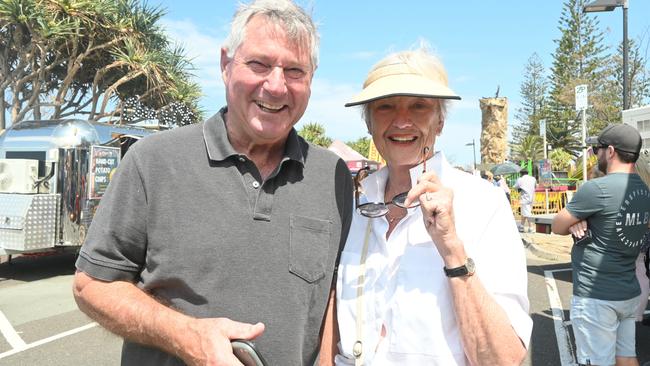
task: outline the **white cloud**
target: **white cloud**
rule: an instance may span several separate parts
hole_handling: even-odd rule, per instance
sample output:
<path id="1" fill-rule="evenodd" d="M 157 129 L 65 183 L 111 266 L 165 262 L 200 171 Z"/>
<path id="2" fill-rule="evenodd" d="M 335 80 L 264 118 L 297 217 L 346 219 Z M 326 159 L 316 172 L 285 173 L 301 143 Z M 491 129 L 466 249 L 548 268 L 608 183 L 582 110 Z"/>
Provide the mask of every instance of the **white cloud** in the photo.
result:
<path id="1" fill-rule="evenodd" d="M 223 37 L 218 37 L 203 31 L 192 22 L 188 20 L 178 20 L 162 19 L 162 24 L 165 29 L 167 35 L 175 42 L 185 47 L 187 53 L 196 67 L 201 69 L 218 68 L 220 53 L 220 48 L 223 41 Z"/>
<path id="2" fill-rule="evenodd" d="M 195 68 L 192 72 L 195 76 L 195 79 L 201 87 L 203 94 L 201 105 L 206 111 L 208 117 L 217 111 L 225 101 L 224 94 L 224 89 L 220 69 L 220 49 L 224 37 L 217 36 L 204 31 L 191 21 L 185 20 L 179 20 L 163 19 L 162 23 L 166 33 L 170 37 L 172 41 L 184 47 L 187 54 Z"/>

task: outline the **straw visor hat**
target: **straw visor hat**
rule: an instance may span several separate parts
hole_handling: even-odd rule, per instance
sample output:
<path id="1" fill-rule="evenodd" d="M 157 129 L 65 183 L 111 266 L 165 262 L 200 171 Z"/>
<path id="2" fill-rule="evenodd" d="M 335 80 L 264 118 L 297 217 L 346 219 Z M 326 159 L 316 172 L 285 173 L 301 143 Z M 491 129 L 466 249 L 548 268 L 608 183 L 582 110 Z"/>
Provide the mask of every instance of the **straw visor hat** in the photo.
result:
<path id="1" fill-rule="evenodd" d="M 427 75 L 403 62 L 392 63 L 380 66 L 370 72 L 364 84 L 363 89 L 360 93 L 353 97 L 351 101 L 345 104 L 346 107 L 354 106 L 371 102 L 378 99 L 396 96 L 407 96 L 446 99 L 462 99 L 455 92 L 448 87 L 447 78 L 444 69 L 433 72 Z"/>

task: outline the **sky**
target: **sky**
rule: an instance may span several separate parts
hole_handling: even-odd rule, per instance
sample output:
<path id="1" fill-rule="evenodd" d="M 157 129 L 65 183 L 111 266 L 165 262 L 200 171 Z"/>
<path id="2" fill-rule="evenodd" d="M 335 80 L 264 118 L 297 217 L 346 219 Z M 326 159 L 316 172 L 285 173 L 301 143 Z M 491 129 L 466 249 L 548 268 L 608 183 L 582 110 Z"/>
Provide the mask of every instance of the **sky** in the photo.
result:
<path id="1" fill-rule="evenodd" d="M 297 0 L 298 4 L 309 10 L 320 28 L 320 62 L 312 83 L 312 93 L 309 105 L 297 128 L 308 122 L 317 122 L 325 126 L 327 136 L 344 141 L 351 141 L 369 135 L 358 108 L 344 108 L 345 101 L 360 90 L 369 69 L 378 61 L 390 53 L 412 48 L 424 40 L 442 60 L 448 72 L 450 86 L 463 100 L 451 104 L 442 134 L 436 142 L 436 150 L 443 150 L 452 164 L 470 167 L 474 163 L 472 141 L 476 142 L 476 159 L 479 160 L 481 124 L 480 98 L 494 96 L 498 86 L 500 97 L 508 97 L 508 124 L 511 131 L 520 101 L 519 92 L 527 60 L 534 53 L 538 53 L 548 71 L 560 36 L 559 23 L 563 7 L 562 0 L 504 0 L 500 1 L 462 0 L 455 1 L 409 0 L 395 1 L 371 0 Z M 171 38 L 184 46 L 196 69 L 194 73 L 203 90 L 200 106 L 209 116 L 217 112 L 225 103 L 224 88 L 219 69 L 219 49 L 229 30 L 229 23 L 237 6 L 237 0 L 150 0 L 149 5 L 159 5 L 167 11 L 162 23 Z M 628 23 L 628 38 L 642 41 L 645 46 L 646 58 L 650 58 L 648 47 L 650 36 L 650 0 L 629 0 Z M 622 9 L 618 8 L 611 12 L 591 13 L 605 33 L 605 43 L 613 49 L 623 40 Z"/>

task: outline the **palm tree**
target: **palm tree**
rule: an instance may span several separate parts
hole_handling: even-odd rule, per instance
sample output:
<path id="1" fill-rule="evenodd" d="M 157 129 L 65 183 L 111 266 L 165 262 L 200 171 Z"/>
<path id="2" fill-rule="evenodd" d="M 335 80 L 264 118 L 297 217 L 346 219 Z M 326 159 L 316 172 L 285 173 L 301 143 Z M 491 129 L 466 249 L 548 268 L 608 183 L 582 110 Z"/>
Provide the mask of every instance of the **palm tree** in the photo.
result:
<path id="1" fill-rule="evenodd" d="M 197 84 L 191 80 L 191 67 L 181 47 L 172 47 L 158 22 L 165 12 L 158 7 L 152 7 L 137 0 L 4 0 L 0 4 L 0 49 L 0 92 L 9 89 L 12 122 L 20 121 L 30 112 L 39 119 L 43 107 L 51 109 L 50 118 L 61 118 L 73 115 L 85 114 L 90 119 L 120 120 L 122 100 L 135 96 L 157 110 L 173 103 L 183 105 L 197 117 L 201 115 L 197 107 L 200 91 Z M 0 108 L 4 111 L 3 99 Z"/>
<path id="2" fill-rule="evenodd" d="M 527 135 L 522 139 L 520 144 L 512 146 L 512 155 L 513 155 L 511 160 L 516 161 L 528 161 L 530 160 L 535 161 L 541 159 L 543 156 L 543 144 L 542 140 L 539 136 L 533 135 Z"/>
<path id="3" fill-rule="evenodd" d="M 298 134 L 308 141 L 317 145 L 325 147 L 329 147 L 333 140 L 325 135 L 325 128 L 320 124 L 316 122 L 311 122 L 304 125 L 298 132 Z"/>

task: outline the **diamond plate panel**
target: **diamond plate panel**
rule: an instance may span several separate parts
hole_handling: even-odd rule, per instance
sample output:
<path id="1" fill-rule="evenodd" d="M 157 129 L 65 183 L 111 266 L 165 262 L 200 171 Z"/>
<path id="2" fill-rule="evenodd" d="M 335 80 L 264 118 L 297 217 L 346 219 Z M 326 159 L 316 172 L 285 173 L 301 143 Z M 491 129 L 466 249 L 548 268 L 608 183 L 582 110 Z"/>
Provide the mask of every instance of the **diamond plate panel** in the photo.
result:
<path id="1" fill-rule="evenodd" d="M 40 194 L 34 195 L 0 194 L 0 246 L 6 249 L 26 251 L 53 247 L 55 243 L 57 216 L 60 198 L 59 194 Z"/>

